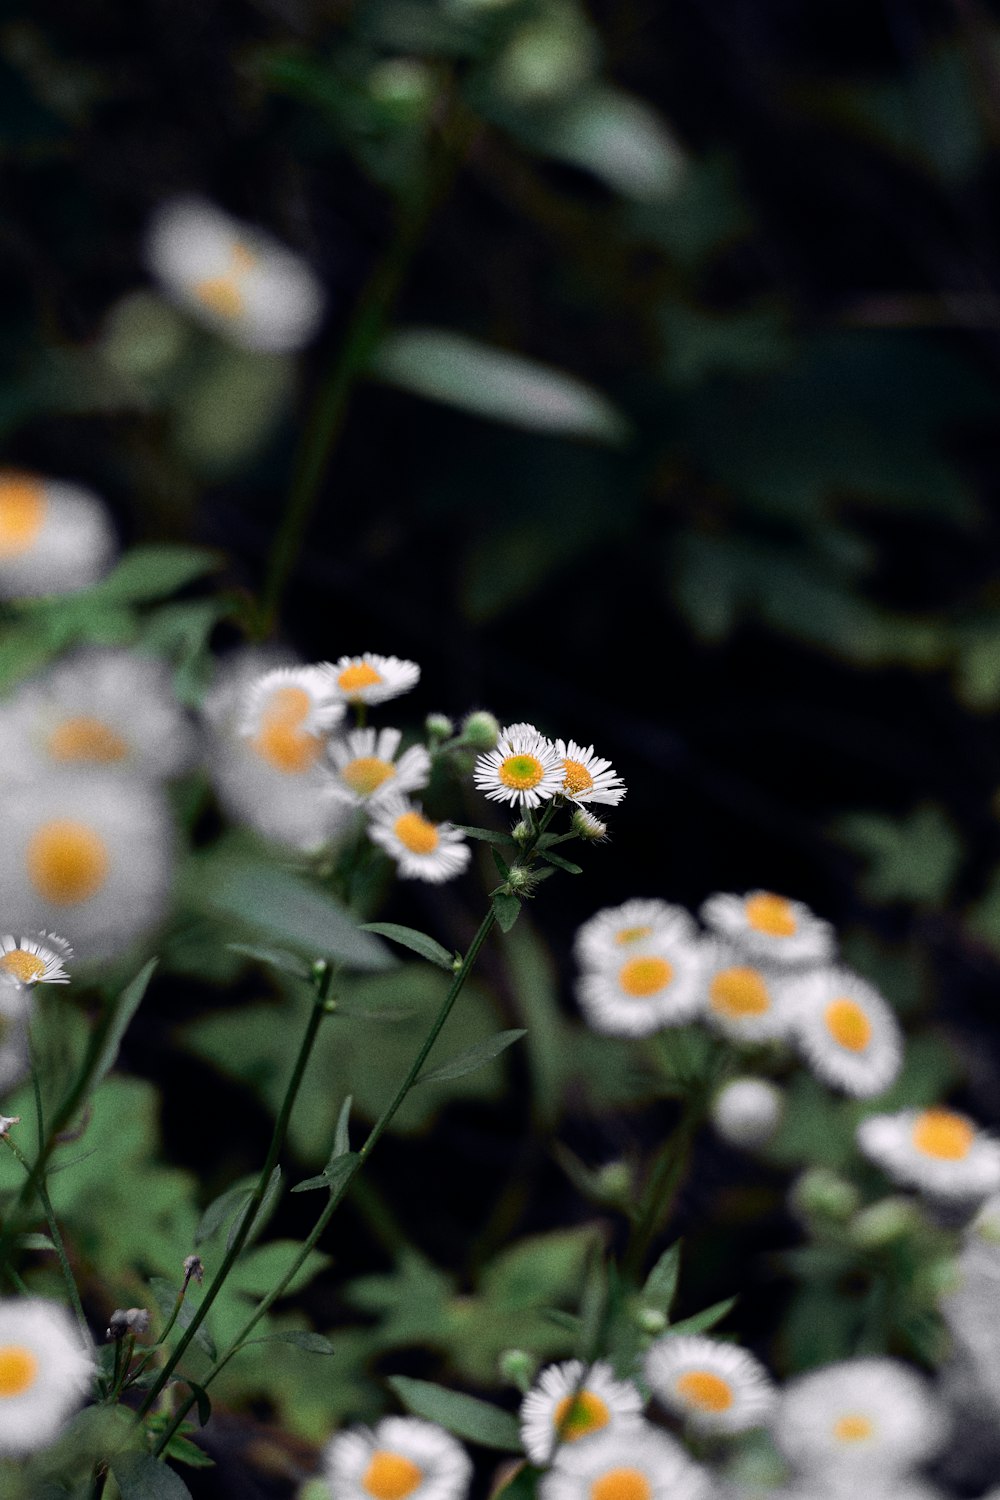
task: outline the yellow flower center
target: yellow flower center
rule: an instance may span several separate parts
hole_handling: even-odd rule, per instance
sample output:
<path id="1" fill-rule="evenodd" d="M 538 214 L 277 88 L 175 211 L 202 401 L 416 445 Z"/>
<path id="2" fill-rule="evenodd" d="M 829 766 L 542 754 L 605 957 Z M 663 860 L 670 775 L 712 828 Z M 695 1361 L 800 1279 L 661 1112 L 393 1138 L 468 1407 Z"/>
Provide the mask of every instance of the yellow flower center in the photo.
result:
<path id="1" fill-rule="evenodd" d="M 746 902 L 745 913 L 748 924 L 756 930 L 774 937 L 788 937 L 795 934 L 797 926 L 796 918 L 790 902 L 785 898 L 769 893 L 762 892 L 752 897 Z"/>
<path id="2" fill-rule="evenodd" d="M 55 760 L 106 764 L 118 762 L 127 757 L 129 749 L 127 741 L 104 721 L 91 716 L 79 716 L 65 720 L 53 730 L 48 739 L 47 746 L 50 756 Z"/>
<path id="3" fill-rule="evenodd" d="M 561 1440 L 567 1442 L 572 1442 L 590 1433 L 604 1428 L 610 1422 L 610 1411 L 605 1401 L 589 1390 L 582 1390 L 574 1395 L 568 1395 L 558 1402 L 553 1413 L 553 1424 Z"/>
<path id="4" fill-rule="evenodd" d="M 675 1384 L 676 1391 L 685 1403 L 701 1411 L 720 1413 L 726 1411 L 733 1405 L 734 1397 L 732 1386 L 723 1378 L 714 1372 L 706 1370 L 692 1370 L 680 1375 Z"/>
<path id="5" fill-rule="evenodd" d="M 18 1396 L 30 1389 L 36 1379 L 38 1371 L 38 1362 L 34 1353 L 26 1347 L 18 1345 L 0 1345 L 0 1399 Z"/>
<path id="6" fill-rule="evenodd" d="M 847 997 L 833 1000 L 825 1009 L 824 1018 L 827 1029 L 836 1042 L 845 1049 L 855 1053 L 864 1052 L 872 1037 L 872 1026 L 869 1017 L 861 1006 Z"/>
<path id="7" fill-rule="evenodd" d="M 285 774 L 301 774 L 312 767 L 322 752 L 324 741 L 301 727 L 311 708 L 311 699 L 306 690 L 297 686 L 287 686 L 276 689 L 262 712 L 259 732 L 250 742 L 252 749 L 273 768 Z"/>
<path id="8" fill-rule="evenodd" d="M 620 929 L 615 933 L 614 940 L 616 944 L 624 946 L 650 937 L 652 933 L 652 927 L 647 924 L 633 927 Z"/>
<path id="9" fill-rule="evenodd" d="M 0 472 L 0 557 L 16 556 L 28 550 L 35 541 L 44 521 L 46 506 L 43 483 L 29 476 L 12 471 Z"/>
<path id="10" fill-rule="evenodd" d="M 589 1500 L 652 1500 L 653 1492 L 650 1482 L 641 1471 L 628 1467 L 617 1467 L 604 1473 L 591 1484 Z"/>
<path id="11" fill-rule="evenodd" d="M 231 272 L 222 275 L 200 279 L 193 286 L 194 297 L 210 312 L 228 321 L 235 321 L 244 315 L 246 303 L 235 276 Z"/>
<path id="12" fill-rule="evenodd" d="M 108 877 L 110 866 L 108 850 L 102 838 L 90 826 L 74 820 L 58 819 L 40 826 L 28 842 L 26 854 L 28 879 L 39 895 L 56 905 L 69 906 L 88 900 L 100 891 Z"/>
<path id="13" fill-rule="evenodd" d="M 16 948 L 0 956 L 0 968 L 12 974 L 21 982 L 27 984 L 34 982 L 45 972 L 45 962 L 35 954 Z"/>
<path id="14" fill-rule="evenodd" d="M 737 1019 L 764 1015 L 771 1007 L 771 999 L 766 983 L 758 970 L 740 966 L 722 970 L 713 977 L 709 991 L 710 1005 L 715 1012 L 725 1017 Z"/>
<path id="15" fill-rule="evenodd" d="M 434 824 L 414 811 L 407 811 L 395 820 L 393 826 L 395 834 L 409 851 L 418 855 L 430 855 L 435 851 L 440 841 L 438 830 Z"/>
<path id="16" fill-rule="evenodd" d="M 506 757 L 499 767 L 498 775 L 501 782 L 509 788 L 520 791 L 532 789 L 540 783 L 544 776 L 544 769 L 540 761 L 532 755 L 522 753 Z"/>
<path id="17" fill-rule="evenodd" d="M 376 757 L 360 757 L 351 762 L 341 770 L 341 776 L 348 786 L 360 796 L 370 796 L 385 782 L 395 776 L 396 772 L 393 763 Z"/>
<path id="18" fill-rule="evenodd" d="M 870 1418 L 860 1413 L 844 1414 L 836 1422 L 833 1429 L 833 1436 L 838 1443 L 850 1444 L 865 1441 L 874 1434 L 874 1425 Z"/>
<path id="19" fill-rule="evenodd" d="M 375 686 L 383 682 L 383 677 L 369 662 L 353 663 L 339 673 L 337 680 L 340 691 L 349 696 L 360 692 L 366 688 Z"/>
<path id="20" fill-rule="evenodd" d="M 619 970 L 618 981 L 621 989 L 628 995 L 635 997 L 646 997 L 654 994 L 668 986 L 673 978 L 673 966 L 668 962 L 659 956 L 645 956 L 627 961 Z"/>
<path id="21" fill-rule="evenodd" d="M 257 263 L 257 256 L 241 243 L 235 243 L 231 252 L 231 266 L 233 274 L 240 276 L 244 276 L 254 269 Z"/>
<path id="22" fill-rule="evenodd" d="M 405 1456 L 384 1450 L 375 1450 L 362 1479 L 362 1487 L 375 1500 L 405 1500 L 422 1482 L 424 1475 L 420 1467 Z"/>
<path id="23" fill-rule="evenodd" d="M 974 1127 L 964 1117 L 944 1109 L 936 1108 L 924 1111 L 918 1117 L 913 1129 L 912 1142 L 919 1153 L 941 1160 L 961 1160 L 968 1156 L 973 1144 L 975 1135 Z"/>
<path id="24" fill-rule="evenodd" d="M 562 790 L 572 796 L 578 795 L 592 789 L 594 781 L 590 773 L 582 763 L 567 758 L 563 760 L 564 778 Z"/>

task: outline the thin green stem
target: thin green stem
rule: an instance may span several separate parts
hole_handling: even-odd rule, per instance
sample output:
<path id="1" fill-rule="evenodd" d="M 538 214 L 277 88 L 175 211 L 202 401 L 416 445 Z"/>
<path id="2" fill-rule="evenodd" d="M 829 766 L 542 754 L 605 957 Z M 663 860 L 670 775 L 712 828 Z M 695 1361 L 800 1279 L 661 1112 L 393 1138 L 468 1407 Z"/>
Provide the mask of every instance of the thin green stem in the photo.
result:
<path id="1" fill-rule="evenodd" d="M 354 1177 L 362 1168 L 415 1083 L 455 1003 L 496 920 L 492 907 L 483 918 L 423 1043 L 393 1097 L 369 1132 L 349 1173 L 340 1181 L 292 1263 L 276 1285 L 261 1301 L 229 1346 L 199 1383 L 206 1389 L 234 1356 L 269 1309 L 284 1293 L 308 1258 L 348 1191 Z M 171 1424 L 161 1436 L 154 1451 L 156 1455 L 162 1455 L 175 1432 L 179 1429 L 195 1400 L 192 1395 L 182 1400 Z"/>
<path id="2" fill-rule="evenodd" d="M 36 1190 L 40 1199 L 48 1228 L 66 1285 L 68 1295 L 81 1331 L 86 1341 L 90 1342 L 90 1332 L 53 1208 L 43 1179 L 39 1179 Z M 30 1177 L 32 1172 L 31 1163 L 7 1131 L 0 1137 Z"/>
<path id="3" fill-rule="evenodd" d="M 240 1224 L 216 1273 L 175 1346 L 165 1361 L 136 1414 L 136 1421 L 141 1420 L 155 1403 L 202 1324 L 245 1244 L 284 1145 L 289 1121 L 313 1048 L 320 1025 L 327 1012 L 327 1004 L 334 971 L 328 965 L 322 975 L 292 1074 L 276 1120 L 267 1155 L 256 1184 L 243 1210 Z"/>
<path id="4" fill-rule="evenodd" d="M 640 1280 L 644 1263 L 655 1235 L 668 1220 L 676 1194 L 689 1164 L 692 1145 L 703 1114 L 703 1107 L 700 1100 L 693 1098 L 686 1102 L 682 1118 L 655 1160 L 639 1210 L 622 1265 L 622 1273 L 627 1283 Z"/>

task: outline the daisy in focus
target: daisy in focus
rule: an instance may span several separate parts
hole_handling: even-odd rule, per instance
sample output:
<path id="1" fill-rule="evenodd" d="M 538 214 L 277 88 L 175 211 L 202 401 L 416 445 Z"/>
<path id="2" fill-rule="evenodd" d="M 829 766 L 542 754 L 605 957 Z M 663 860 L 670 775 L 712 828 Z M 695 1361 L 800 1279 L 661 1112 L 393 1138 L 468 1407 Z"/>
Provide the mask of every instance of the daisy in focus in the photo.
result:
<path id="1" fill-rule="evenodd" d="M 525 1397 L 520 1410 L 521 1437 L 528 1457 L 536 1464 L 547 1464 L 561 1445 L 573 1444 L 600 1432 L 620 1431 L 623 1426 L 637 1423 L 641 1415 L 643 1401 L 638 1389 L 630 1382 L 616 1379 L 609 1363 L 599 1360 L 587 1368 L 579 1359 L 548 1366 Z"/>
<path id="2" fill-rule="evenodd" d="M 368 827 L 368 837 L 394 859 L 401 877 L 419 879 L 433 883 L 440 883 L 454 878 L 468 866 L 471 854 L 464 835 L 450 823 L 435 823 L 427 819 L 419 808 L 402 799 L 389 799 L 373 807 Z"/>
<path id="3" fill-rule="evenodd" d="M 745 1349 L 700 1335 L 662 1337 L 649 1348 L 645 1360 L 645 1376 L 652 1391 L 669 1411 L 687 1420 L 697 1430 L 716 1433 L 737 1433 L 764 1425 L 775 1402 L 775 1389 L 764 1367 Z"/>
<path id="4" fill-rule="evenodd" d="M 753 962 L 783 965 L 808 965 L 826 962 L 833 956 L 834 934 L 831 925 L 817 917 L 804 904 L 767 891 L 755 890 L 744 896 L 722 893 L 714 894 L 705 901 L 700 911 L 701 919 L 709 929 Z"/>
<path id="5" fill-rule="evenodd" d="M 304 347 L 316 335 L 324 313 L 325 297 L 321 285 L 304 261 L 263 230 L 242 224 L 212 204 L 196 198 L 181 198 L 161 206 L 154 215 L 147 234 L 146 251 L 149 267 L 169 298 L 201 322 L 234 343 L 253 350 L 290 353 Z"/>
<path id="6" fill-rule="evenodd" d="M 747 953 L 729 944 L 707 939 L 704 944 L 704 1015 L 710 1025 L 736 1043 L 757 1044 L 789 1036 L 793 1025 L 793 1015 L 789 990 L 781 981 L 781 972 L 773 967 L 750 962 Z"/>
<path id="7" fill-rule="evenodd" d="M 904 1364 L 888 1358 L 862 1358 L 829 1365 L 791 1380 L 781 1392 L 771 1431 L 780 1450 L 798 1470 L 840 1483 L 852 1476 L 861 1482 L 891 1483 L 917 1468 L 938 1452 L 946 1436 L 945 1413 L 926 1380 Z"/>
<path id="8" fill-rule="evenodd" d="M 173 692 L 169 669 L 161 659 L 126 649 L 93 647 L 71 653 L 43 675 L 26 684 L 0 710 L 0 751 L 8 768 L 14 771 L 93 769 L 140 774 L 157 780 L 178 775 L 189 767 L 194 749 L 193 731 Z"/>
<path id="9" fill-rule="evenodd" d="M 556 752 L 562 763 L 563 777 L 561 793 L 569 800 L 581 805 L 592 802 L 616 805 L 625 797 L 626 789 L 623 779 L 615 773 L 611 762 L 596 755 L 592 746 L 584 748 L 573 741 L 566 742 L 558 738 L 555 743 Z"/>
<path id="10" fill-rule="evenodd" d="M 21 1456 L 50 1446 L 68 1419 L 84 1401 L 95 1369 L 92 1352 L 83 1345 L 80 1335 L 63 1307 L 40 1298 L 26 1297 L 0 1300 L 0 1454 Z"/>
<path id="11" fill-rule="evenodd" d="M 859 1125 L 856 1139 L 862 1152 L 899 1184 L 916 1188 L 928 1196 L 955 1201 L 982 1199 L 1000 1190 L 1000 1143 L 982 1131 L 964 1114 L 937 1107 L 924 1110 L 905 1110 L 894 1114 L 870 1116 Z"/>
<path id="12" fill-rule="evenodd" d="M 788 981 L 795 998 L 795 1040 L 813 1072 L 826 1084 L 856 1098 L 869 1098 L 884 1092 L 897 1078 L 903 1061 L 903 1038 L 895 1014 L 873 985 L 846 969 L 825 966 Z"/>
<path id="13" fill-rule="evenodd" d="M 337 693 L 344 703 L 354 705 L 374 705 L 390 700 L 413 689 L 420 679 L 420 668 L 416 663 L 393 656 L 384 656 L 369 652 L 358 657 L 341 656 L 334 665 L 326 664 Z"/>
<path id="14" fill-rule="evenodd" d="M 449 1433 L 434 1424 L 412 1417 L 386 1417 L 372 1429 L 358 1427 L 334 1436 L 324 1452 L 324 1472 L 333 1500 L 465 1500 L 473 1467 L 464 1449 Z"/>
<path id="15" fill-rule="evenodd" d="M 585 966 L 576 983 L 576 995 L 585 1019 L 593 1029 L 606 1034 L 624 1036 L 646 1036 L 669 1026 L 681 1024 L 699 1013 L 702 1007 L 703 961 L 693 923 L 682 912 L 659 928 L 655 940 L 644 938 L 621 945 L 617 954 Z"/>
<path id="16" fill-rule="evenodd" d="M 91 586 L 109 570 L 117 549 L 115 532 L 103 501 L 83 486 L 22 471 L 5 469 L 0 470 L 0 598 L 20 598 L 72 592 Z"/>
<path id="17" fill-rule="evenodd" d="M 345 737 L 330 741 L 329 758 L 333 773 L 327 784 L 327 794 L 330 799 L 356 807 L 365 806 L 372 807 L 388 796 L 407 794 L 425 787 L 430 779 L 431 757 L 423 745 L 414 745 L 398 756 L 402 735 L 398 729 L 386 728 L 379 731 L 365 728 L 352 730 Z"/>
<path id="18" fill-rule="evenodd" d="M 538 1486 L 539 1500 L 707 1500 L 710 1488 L 708 1474 L 691 1460 L 679 1443 L 649 1424 L 640 1421 L 580 1443 L 559 1446 L 553 1466 L 541 1479 Z"/>
<path id="19" fill-rule="evenodd" d="M 10 974 L 22 984 L 29 986 L 38 983 L 69 983 L 70 976 L 63 965 L 74 957 L 73 949 L 67 941 L 53 933 L 42 931 L 35 937 L 0 935 L 0 971 Z"/>
<path id="20" fill-rule="evenodd" d="M 521 722 L 501 729 L 497 748 L 477 757 L 473 773 L 474 784 L 490 800 L 505 802 L 525 808 L 534 808 L 561 792 L 565 778 L 564 766 L 555 746 L 532 725 Z"/>

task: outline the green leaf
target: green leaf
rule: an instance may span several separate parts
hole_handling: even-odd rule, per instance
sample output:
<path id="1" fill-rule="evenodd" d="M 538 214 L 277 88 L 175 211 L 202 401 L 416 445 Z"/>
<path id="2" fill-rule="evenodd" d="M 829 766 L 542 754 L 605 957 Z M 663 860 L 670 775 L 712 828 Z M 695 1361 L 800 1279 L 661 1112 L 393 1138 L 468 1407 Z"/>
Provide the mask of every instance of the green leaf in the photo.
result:
<path id="1" fill-rule="evenodd" d="M 659 116 L 648 104 L 618 89 L 598 84 L 574 94 L 570 103 L 553 115 L 548 112 L 541 129 L 530 142 L 539 150 L 588 170 L 626 198 L 649 203 L 668 200 L 678 188 L 685 166 L 685 156 Z"/>
<path id="2" fill-rule="evenodd" d="M 897 819 L 874 813 L 853 813 L 841 818 L 833 829 L 839 839 L 866 859 L 868 870 L 861 883 L 863 893 L 873 902 L 912 901 L 937 905 L 946 900 L 963 857 L 962 843 L 951 821 L 941 808 L 933 804 L 924 804 L 902 819 Z"/>
<path id="3" fill-rule="evenodd" d="M 550 864 L 570 874 L 577 875 L 582 874 L 583 870 L 581 866 L 547 850 L 542 850 L 539 855 Z"/>
<path id="4" fill-rule="evenodd" d="M 281 1167 L 277 1164 L 271 1173 L 259 1206 L 256 1212 L 244 1243 L 248 1246 L 262 1232 L 273 1213 L 280 1195 Z M 231 1224 L 227 1238 L 226 1249 L 230 1250 L 241 1230 L 251 1207 L 249 1199 L 243 1208 L 239 1211 Z"/>
<path id="5" fill-rule="evenodd" d="M 145 1454 L 127 1454 L 111 1458 L 111 1469 L 121 1492 L 121 1500 L 191 1500 L 189 1490 L 177 1474 L 163 1463 Z"/>
<path id="6" fill-rule="evenodd" d="M 204 1427 L 210 1419 L 212 1410 L 212 1405 L 210 1397 L 202 1385 L 193 1381 L 189 1377 L 184 1377 L 184 1381 L 188 1386 L 194 1396 L 200 1426 Z M 197 1333 L 194 1339 L 197 1343 Z"/>
<path id="7" fill-rule="evenodd" d="M 443 1064 L 429 1070 L 424 1070 L 418 1077 L 415 1083 L 439 1082 L 462 1077 L 496 1058 L 527 1033 L 525 1027 L 501 1032 L 481 1043 L 464 1051 Z"/>
<path id="8" fill-rule="evenodd" d="M 499 926 L 504 933 L 509 932 L 516 922 L 521 910 L 521 900 L 512 893 L 506 893 L 501 891 L 493 896 L 493 909 Z"/>
<path id="9" fill-rule="evenodd" d="M 510 352 L 482 344 L 462 334 L 434 328 L 397 329 L 384 338 L 373 360 L 372 373 L 381 379 L 429 399 L 440 401 L 471 413 L 527 429 L 564 436 L 589 438 L 603 443 L 622 444 L 629 435 L 629 424 L 603 395 L 573 377 Z"/>
<path id="10" fill-rule="evenodd" d="M 95 1056 L 92 1068 L 91 1090 L 96 1090 L 115 1064 L 123 1037 L 143 998 L 158 961 L 154 958 L 149 960 L 121 994 L 116 1004 L 113 1019 L 99 1052 Z"/>
<path id="11" fill-rule="evenodd" d="M 468 825 L 454 824 L 455 829 L 476 840 L 498 845 L 503 844 L 509 845 L 513 843 L 510 833 L 501 833 L 497 831 Z"/>
<path id="12" fill-rule="evenodd" d="M 376 922 L 363 924 L 360 930 L 374 933 L 415 952 L 448 972 L 454 972 L 454 957 L 443 946 L 427 935 L 409 927 L 392 923 Z"/>
<path id="13" fill-rule="evenodd" d="M 408 1411 L 438 1424 L 458 1436 L 485 1447 L 507 1452 L 520 1452 L 522 1448 L 518 1424 L 513 1416 L 481 1400 L 420 1380 L 399 1376 L 389 1378 L 388 1383 Z"/>
<path id="14" fill-rule="evenodd" d="M 688 1318 L 673 1324 L 667 1331 L 667 1335 L 700 1333 L 712 1328 L 724 1319 L 736 1304 L 737 1299 L 735 1296 L 719 1302 Z"/>
<path id="15" fill-rule="evenodd" d="M 680 1268 L 681 1242 L 677 1241 L 660 1256 L 646 1280 L 641 1295 L 642 1305 L 660 1310 L 665 1315 L 669 1314 L 677 1290 Z"/>
<path id="16" fill-rule="evenodd" d="M 312 967 L 297 955 L 285 949 L 271 949 L 249 944 L 231 942 L 226 944 L 228 950 L 267 966 L 283 974 L 290 974 L 300 979 L 308 981 L 312 978 Z"/>
<path id="17" fill-rule="evenodd" d="M 312 1331 L 292 1329 L 285 1329 L 257 1338 L 250 1339 L 243 1347 L 253 1344 L 260 1344 L 278 1342 L 290 1344 L 307 1352 L 327 1356 L 336 1354 L 336 1350 L 333 1344 L 324 1336 Z"/>
<path id="18" fill-rule="evenodd" d="M 195 1232 L 194 1243 L 198 1245 L 209 1239 L 231 1216 L 245 1207 L 252 1195 L 255 1178 L 249 1177 L 232 1186 L 216 1197 L 205 1209 Z"/>
<path id="19" fill-rule="evenodd" d="M 24 1249 L 34 1251 L 54 1251 L 56 1247 L 48 1235 L 38 1232 L 31 1232 L 17 1236 L 17 1244 Z"/>
<path id="20" fill-rule="evenodd" d="M 506 881 L 510 872 L 510 868 L 507 862 L 499 852 L 496 846 L 491 846 L 490 853 L 498 873 L 502 880 Z"/>
<path id="21" fill-rule="evenodd" d="M 154 1276 L 149 1279 L 149 1286 L 165 1324 L 171 1315 L 180 1289 L 164 1277 Z M 204 1321 L 199 1326 L 193 1337 L 193 1342 L 212 1360 L 216 1359 L 217 1349 Z M 182 1304 L 174 1326 L 184 1332 L 192 1321 L 196 1306 L 188 1294 Z"/>
<path id="22" fill-rule="evenodd" d="M 358 1152 L 349 1152 L 331 1159 L 321 1174 L 301 1181 L 291 1189 L 292 1194 L 321 1189 L 333 1191 L 339 1187 L 346 1176 L 351 1174 L 360 1158 Z"/>
<path id="23" fill-rule="evenodd" d="M 203 1468 L 214 1467 L 214 1460 L 186 1436 L 179 1432 L 171 1437 L 165 1450 L 165 1457 L 194 1468 Z"/>
<path id="24" fill-rule="evenodd" d="M 350 1154 L 349 1123 L 351 1109 L 353 1102 L 353 1095 L 348 1095 L 341 1108 L 336 1125 L 333 1150 L 331 1154 L 331 1158 L 327 1165 L 329 1169 L 338 1159 Z"/>
<path id="25" fill-rule="evenodd" d="M 136 546 L 126 552 L 112 573 L 84 595 L 78 596 L 78 602 L 99 603 L 136 603 L 166 598 L 208 573 L 218 569 L 222 561 L 221 554 L 206 549 L 166 544 Z"/>

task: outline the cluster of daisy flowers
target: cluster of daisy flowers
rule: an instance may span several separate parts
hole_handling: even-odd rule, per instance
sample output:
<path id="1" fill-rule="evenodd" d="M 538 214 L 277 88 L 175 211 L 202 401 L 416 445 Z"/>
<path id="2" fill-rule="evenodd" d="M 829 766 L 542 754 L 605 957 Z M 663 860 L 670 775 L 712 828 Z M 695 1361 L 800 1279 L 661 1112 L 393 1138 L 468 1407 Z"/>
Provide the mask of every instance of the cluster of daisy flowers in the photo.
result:
<path id="1" fill-rule="evenodd" d="M 574 948 L 580 971 L 576 993 L 585 1018 L 592 1028 L 611 1035 L 641 1037 L 690 1021 L 704 1021 L 736 1049 L 792 1048 L 824 1084 L 852 1098 L 870 1100 L 884 1093 L 898 1079 L 904 1056 L 904 1038 L 893 1010 L 872 983 L 836 961 L 834 929 L 800 902 L 757 889 L 744 895 L 716 893 L 700 907 L 701 928 L 686 910 L 657 899 L 627 901 L 619 907 L 600 911 L 578 930 Z M 962 1114 L 942 1107 L 870 1115 L 857 1129 L 858 1147 L 896 1182 L 934 1198 L 974 1202 L 1000 1189 L 1000 1145 Z M 749 1076 L 732 1080 L 716 1097 L 712 1116 L 721 1135 L 736 1145 L 758 1146 L 771 1137 L 781 1118 L 782 1093 L 769 1079 Z"/>
<path id="2" fill-rule="evenodd" d="M 502 728 L 495 748 L 477 758 L 473 775 L 475 785 L 488 799 L 526 810 L 534 810 L 558 797 L 576 806 L 575 830 L 583 836 L 598 840 L 606 836 L 606 825 L 588 810 L 588 804 L 616 806 L 624 798 L 626 787 L 608 760 L 597 755 L 593 746 L 585 747 L 572 740 L 549 739 L 532 724 L 520 722 Z"/>

